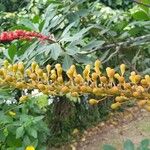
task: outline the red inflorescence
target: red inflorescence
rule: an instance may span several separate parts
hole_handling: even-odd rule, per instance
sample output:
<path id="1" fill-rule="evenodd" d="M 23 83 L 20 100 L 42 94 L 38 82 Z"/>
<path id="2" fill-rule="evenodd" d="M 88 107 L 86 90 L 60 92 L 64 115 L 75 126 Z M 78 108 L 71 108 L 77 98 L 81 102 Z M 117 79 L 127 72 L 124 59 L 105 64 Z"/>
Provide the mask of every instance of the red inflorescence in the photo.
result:
<path id="1" fill-rule="evenodd" d="M 43 35 L 40 33 L 28 31 L 22 30 L 16 30 L 14 31 L 2 32 L 0 35 L 0 42 L 7 42 L 12 41 L 16 39 L 20 39 L 31 40 L 35 38 L 37 38 L 43 41 L 43 40 L 54 41 L 51 37 Z"/>

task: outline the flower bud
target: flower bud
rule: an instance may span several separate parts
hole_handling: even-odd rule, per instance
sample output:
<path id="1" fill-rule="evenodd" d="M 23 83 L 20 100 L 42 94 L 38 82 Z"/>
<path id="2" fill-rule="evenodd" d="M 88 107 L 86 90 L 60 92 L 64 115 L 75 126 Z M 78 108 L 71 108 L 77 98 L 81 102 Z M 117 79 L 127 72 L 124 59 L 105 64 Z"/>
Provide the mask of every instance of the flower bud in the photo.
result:
<path id="1" fill-rule="evenodd" d="M 115 104 L 114 102 L 111 106 L 112 109 L 118 109 L 121 105 L 121 103 L 117 102 Z"/>
<path id="2" fill-rule="evenodd" d="M 95 99 L 91 99 L 87 102 L 89 102 L 89 104 L 93 106 L 98 104 L 99 101 Z"/>

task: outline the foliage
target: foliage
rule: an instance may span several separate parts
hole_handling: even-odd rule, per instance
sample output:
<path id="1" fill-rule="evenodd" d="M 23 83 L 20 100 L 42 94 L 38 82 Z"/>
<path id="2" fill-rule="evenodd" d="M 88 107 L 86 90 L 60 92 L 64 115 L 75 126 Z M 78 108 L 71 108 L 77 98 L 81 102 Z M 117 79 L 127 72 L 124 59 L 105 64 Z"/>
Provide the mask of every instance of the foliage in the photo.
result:
<path id="1" fill-rule="evenodd" d="M 34 146 L 41 150 L 43 149 L 39 146 L 45 146 L 45 141 L 40 140 L 41 136 L 50 139 L 49 145 L 59 145 L 64 142 L 68 142 L 72 137 L 72 133 L 75 129 L 82 130 L 91 125 L 96 123 L 106 117 L 110 109 L 108 106 L 115 108 L 120 107 L 120 103 L 128 102 L 133 99 L 138 100 L 138 104 L 149 110 L 149 80 L 150 66 L 150 20 L 150 8 L 143 5 L 134 4 L 130 1 L 117 0 L 116 2 L 112 1 L 100 0 L 95 1 L 89 0 L 33 0 L 29 1 L 7 0 L 0 2 L 0 9 L 3 8 L 0 13 L 0 21 L 1 25 L 0 30 L 0 67 L 2 67 L 0 84 L 0 98 L 1 112 L 4 117 L 1 122 L 3 128 L 0 130 L 0 134 L 5 134 L 0 142 L 1 149 L 10 149 L 12 135 L 14 137 L 21 133 L 23 134 L 19 136 L 22 141 L 17 138 L 13 138 L 18 148 L 23 149 L 27 146 Z M 100 71 L 104 72 L 103 76 L 108 82 L 106 91 L 103 93 L 107 94 L 102 96 L 102 92 L 93 93 L 92 86 L 97 86 L 102 81 L 98 79 L 99 73 L 95 78 L 93 73 L 97 73 L 94 67 L 93 62 L 98 59 L 101 60 L 103 64 Z M 105 97 L 108 93 L 113 92 L 115 85 L 120 86 L 115 89 L 119 88 L 119 94 L 114 93 L 108 98 L 101 102 L 101 99 Z M 38 93 L 42 92 L 49 95 L 49 97 L 43 96 L 34 98 L 33 89 L 39 89 Z M 128 67 L 125 75 L 120 74 L 121 68 L 119 70 L 119 64 L 127 64 Z M 123 96 L 120 92 L 125 91 L 125 85 L 131 85 L 130 96 L 126 92 Z M 50 74 L 47 79 L 46 67 L 50 64 L 53 71 Z M 113 74 L 119 71 L 119 76 L 113 77 L 115 82 L 113 84 L 112 79 L 110 74 Z M 140 0 L 141 3 L 148 5 L 150 0 Z M 73 72 L 77 72 L 76 76 L 72 75 L 73 63 L 76 66 Z M 80 83 L 82 80 L 86 88 L 81 90 Z M 31 132 L 27 131 L 26 122 L 32 123 L 29 125 Z M 20 35 L 16 36 L 17 31 L 21 31 L 24 35 Z M 66 93 L 60 91 L 66 88 L 70 90 Z M 2 63 L 6 58 L 5 65 L 8 64 L 8 66 L 3 67 Z M 46 91 L 50 83 L 52 83 L 52 88 Z M 109 68 L 105 71 L 106 67 L 111 65 L 115 69 Z M 37 62 L 35 65 L 36 69 L 32 69 L 35 60 Z M 121 79 L 130 84 L 125 84 L 121 83 Z M 42 118 L 35 123 L 35 119 L 39 117 Z M 19 70 L 14 75 L 15 67 Z M 83 91 L 90 88 L 92 92 Z M 94 88 L 99 91 L 99 86 Z M 91 65 L 90 70 L 89 68 L 87 64 Z M 131 70 L 135 71 L 130 75 Z M 6 104 L 11 100 L 11 104 Z M 7 40 L 4 38 L 7 34 Z M 51 130 L 48 131 L 46 126 Z M 29 98 L 26 94 L 29 93 Z"/>
<path id="2" fill-rule="evenodd" d="M 150 140 L 148 139 L 143 139 L 138 147 L 135 148 L 136 144 L 135 146 L 131 140 L 126 140 L 123 145 L 123 150 L 136 150 L 134 149 L 139 150 L 148 150 L 150 145 Z M 116 148 L 110 145 L 104 145 L 103 148 L 103 150 L 118 150 Z"/>
<path id="3" fill-rule="evenodd" d="M 44 113 L 35 102 L 35 98 L 29 98 L 27 103 L 23 104 L 18 104 L 11 98 L 4 102 L 1 101 L 0 108 L 0 116 L 1 114 L 0 123 L 0 149 L 3 150 L 7 149 L 12 150 L 24 150 L 27 146 L 31 145 L 35 147 L 38 150 L 44 150 L 47 148 L 42 145 L 47 141 L 48 130 L 47 126 L 43 120 L 44 118 Z"/>
<path id="4" fill-rule="evenodd" d="M 47 8 L 44 14 L 38 14 L 30 16 L 24 15 L 25 17 L 19 15 L 17 26 L 13 26 L 12 30 L 13 29 L 26 29 L 43 33 L 41 34 L 49 35 L 49 32 L 54 34 L 54 36 L 57 42 L 55 43 L 51 43 L 47 42 L 43 43 L 36 41 L 32 44 L 28 42 L 24 42 L 18 41 L 12 43 L 18 46 L 13 46 L 14 55 L 13 59 L 9 56 L 8 49 L 4 55 L 9 59 L 14 62 L 18 60 L 27 61 L 29 66 L 33 60 L 35 60 L 42 65 L 46 63 L 52 63 L 54 60 L 58 62 L 62 62 L 64 71 L 70 67 L 72 63 L 85 64 L 90 63 L 98 57 L 101 59 L 104 65 L 108 65 L 107 63 L 113 62 L 114 66 L 120 64 L 117 62 L 124 58 L 123 61 L 129 64 L 132 68 L 135 68 L 142 72 L 147 73 L 150 71 L 146 69 L 149 68 L 149 45 L 148 47 L 149 40 L 145 39 L 139 42 L 137 41 L 128 46 L 126 45 L 122 47 L 121 46 L 116 49 L 117 46 L 112 47 L 104 49 L 105 51 L 101 50 L 102 47 L 109 44 L 113 44 L 117 45 L 119 42 L 124 41 L 130 38 L 135 38 L 136 36 L 140 36 L 145 35 L 149 33 L 149 9 L 141 6 L 138 7 L 136 6 L 128 12 L 125 12 L 121 10 L 113 10 L 110 8 L 105 6 L 98 2 L 94 2 L 74 1 L 72 2 L 68 0 L 61 3 L 59 0 L 57 3 L 51 2 L 52 3 L 47 2 L 46 5 L 50 4 Z M 141 51 L 141 47 L 145 49 Z M 40 56 L 40 63 L 38 61 Z"/>
<path id="5" fill-rule="evenodd" d="M 17 0 L 1 0 L 0 3 L 0 11 L 12 12 L 16 10 L 18 10 L 18 8 L 21 8 L 27 5 L 28 1 L 29 0 L 21 0 L 23 1 Z"/>

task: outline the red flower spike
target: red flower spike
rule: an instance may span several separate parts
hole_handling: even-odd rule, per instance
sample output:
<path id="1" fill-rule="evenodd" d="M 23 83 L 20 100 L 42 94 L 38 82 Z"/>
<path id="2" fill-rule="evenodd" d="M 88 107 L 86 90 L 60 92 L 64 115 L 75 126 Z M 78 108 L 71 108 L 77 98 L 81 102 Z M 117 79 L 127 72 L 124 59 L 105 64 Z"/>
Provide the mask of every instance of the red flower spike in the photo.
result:
<path id="1" fill-rule="evenodd" d="M 43 41 L 44 40 L 46 40 L 51 42 L 55 42 L 55 39 L 50 37 L 53 37 L 51 36 L 47 36 L 43 35 L 40 33 L 28 31 L 22 30 L 18 30 L 14 31 L 2 32 L 0 35 L 0 42 L 5 42 L 12 41 L 16 39 L 20 39 L 31 40 L 34 38 L 37 38 Z"/>

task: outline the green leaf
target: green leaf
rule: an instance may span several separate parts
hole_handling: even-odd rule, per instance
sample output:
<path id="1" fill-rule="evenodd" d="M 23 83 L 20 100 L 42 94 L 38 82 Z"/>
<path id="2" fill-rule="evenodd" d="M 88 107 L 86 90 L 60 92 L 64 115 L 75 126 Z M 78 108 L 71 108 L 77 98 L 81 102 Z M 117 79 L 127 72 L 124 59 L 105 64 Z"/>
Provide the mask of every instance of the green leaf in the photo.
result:
<path id="1" fill-rule="evenodd" d="M 35 123 L 40 121 L 45 117 L 43 116 L 37 116 L 39 117 L 34 117 L 34 121 Z"/>
<path id="2" fill-rule="evenodd" d="M 134 145 L 131 140 L 126 140 L 124 144 L 124 150 L 134 150 Z"/>
<path id="3" fill-rule="evenodd" d="M 16 133 L 16 137 L 17 139 L 21 137 L 23 137 L 25 130 L 24 132 L 24 127 L 22 126 L 18 128 L 17 127 Z"/>
<path id="4" fill-rule="evenodd" d="M 91 57 L 87 55 L 77 54 L 73 56 L 75 57 L 74 58 L 78 63 L 91 64 L 93 60 L 92 59 Z"/>
<path id="5" fill-rule="evenodd" d="M 6 8 L 4 4 L 0 3 L 0 12 L 2 12 L 6 10 Z"/>
<path id="6" fill-rule="evenodd" d="M 149 20 L 150 18 L 147 14 L 147 13 L 142 10 L 140 10 L 132 14 L 133 18 L 137 20 Z"/>
<path id="7" fill-rule="evenodd" d="M 91 50 L 95 48 L 101 47 L 105 42 L 106 41 L 102 41 L 98 40 L 100 41 L 94 40 L 92 41 L 86 45 L 86 46 L 81 49 L 84 51 Z"/>
<path id="8" fill-rule="evenodd" d="M 73 63 L 72 58 L 68 55 L 66 54 L 63 61 L 63 65 L 62 66 L 65 71 L 67 71 Z"/>
<path id="9" fill-rule="evenodd" d="M 103 148 L 103 150 L 116 150 L 116 148 L 112 147 L 114 146 L 108 145 L 104 145 Z"/>
<path id="10" fill-rule="evenodd" d="M 28 136 L 26 134 L 23 139 L 23 145 L 26 145 L 24 146 L 30 145 L 31 142 Z"/>
<path id="11" fill-rule="evenodd" d="M 140 146 L 140 150 L 148 150 L 148 149 L 150 145 L 150 139 L 145 139 L 141 141 Z"/>
<path id="12" fill-rule="evenodd" d="M 67 54 L 72 56 L 80 52 L 80 48 L 71 44 L 69 44 L 66 48 L 66 52 Z"/>
<path id="13" fill-rule="evenodd" d="M 8 50 L 8 54 L 11 60 L 13 61 L 15 54 L 16 56 L 17 48 L 15 44 L 11 44 L 13 45 L 10 45 Z"/>
<path id="14" fill-rule="evenodd" d="M 33 137 L 36 138 L 37 138 L 37 130 L 36 130 L 32 127 L 28 127 L 27 130 L 28 134 Z"/>
<path id="15" fill-rule="evenodd" d="M 54 58 L 52 59 L 57 60 L 60 55 L 62 51 L 62 50 L 59 44 L 58 43 L 54 43 L 53 45 L 52 43 L 50 47 L 51 51 L 51 55 L 50 53 L 51 58 Z"/>
<path id="16" fill-rule="evenodd" d="M 63 41 L 66 42 L 72 42 L 78 40 L 83 37 L 84 34 L 92 28 L 92 26 L 91 26 L 87 28 L 84 28 L 80 31 L 72 36 L 68 36 L 61 39 L 60 41 L 63 42 Z"/>
<path id="17" fill-rule="evenodd" d="M 39 32 L 38 25 L 39 24 L 35 24 L 33 23 L 28 19 L 21 19 L 18 24 L 24 25 L 25 26 L 29 29 L 34 31 Z"/>
<path id="18" fill-rule="evenodd" d="M 45 16 L 45 20 L 42 30 L 42 34 L 43 34 L 47 35 L 49 30 L 50 21 L 54 18 L 56 14 L 56 10 L 54 5 L 49 5 L 46 10 Z"/>
<path id="19" fill-rule="evenodd" d="M 64 30 L 61 36 L 61 38 L 65 37 L 66 35 L 69 31 L 75 24 L 75 22 L 73 22 L 67 26 Z"/>

